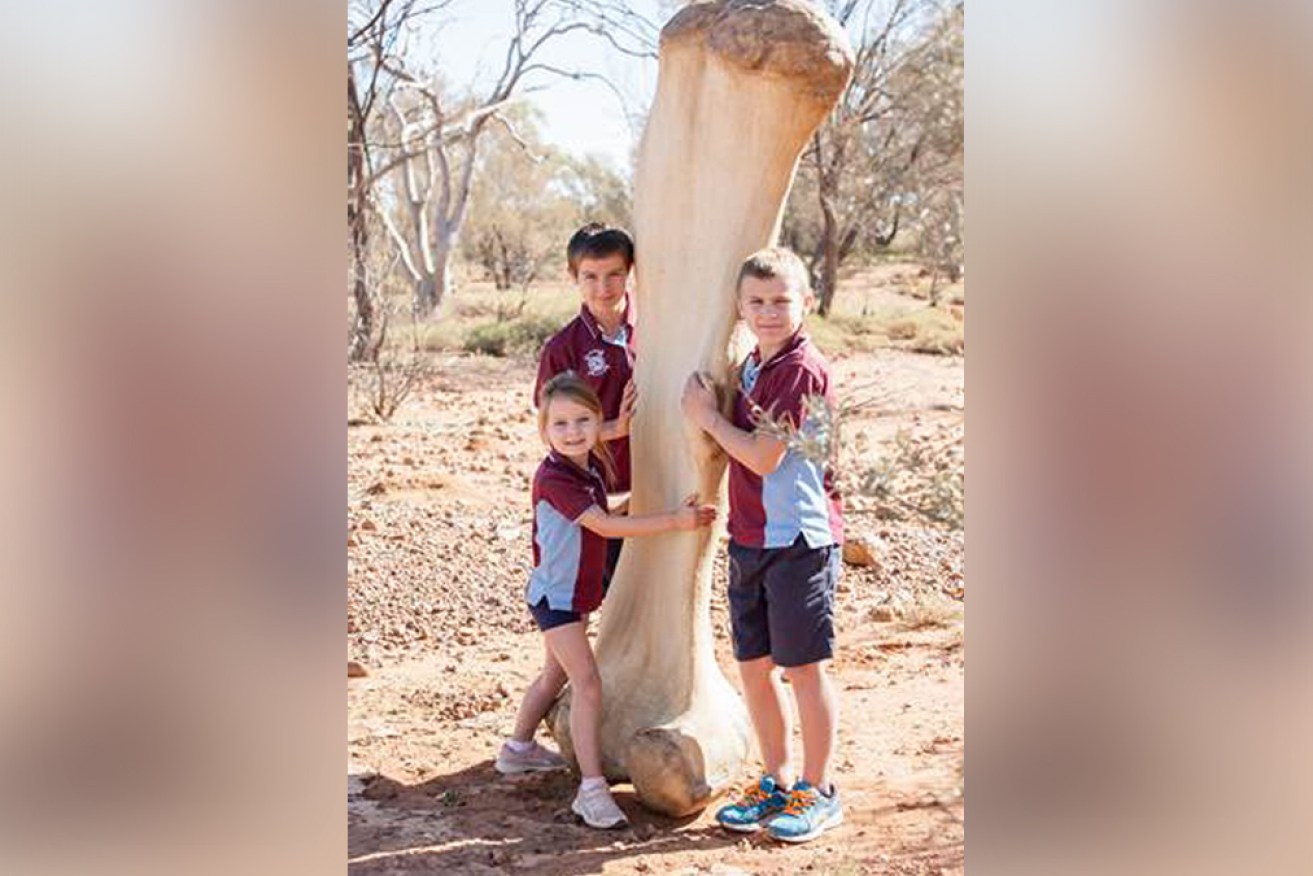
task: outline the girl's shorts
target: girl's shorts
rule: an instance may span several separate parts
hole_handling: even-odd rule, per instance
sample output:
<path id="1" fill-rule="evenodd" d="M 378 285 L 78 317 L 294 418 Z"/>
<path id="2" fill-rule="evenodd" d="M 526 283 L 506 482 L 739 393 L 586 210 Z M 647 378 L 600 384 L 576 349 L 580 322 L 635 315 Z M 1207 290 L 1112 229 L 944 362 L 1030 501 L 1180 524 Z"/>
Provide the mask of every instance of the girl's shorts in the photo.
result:
<path id="1" fill-rule="evenodd" d="M 548 607 L 547 598 L 543 597 L 537 604 L 529 605 L 529 609 L 540 631 L 544 632 L 564 625 L 581 621 L 583 615 L 577 612 L 556 610 Z"/>

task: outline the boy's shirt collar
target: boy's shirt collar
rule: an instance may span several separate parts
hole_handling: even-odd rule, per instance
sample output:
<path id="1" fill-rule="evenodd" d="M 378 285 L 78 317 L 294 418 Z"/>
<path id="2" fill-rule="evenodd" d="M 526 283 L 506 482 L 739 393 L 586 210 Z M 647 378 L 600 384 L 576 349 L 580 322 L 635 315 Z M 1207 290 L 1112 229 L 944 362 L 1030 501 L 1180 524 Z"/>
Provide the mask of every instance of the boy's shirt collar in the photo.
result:
<path id="1" fill-rule="evenodd" d="M 596 339 L 606 340 L 601 325 L 585 303 L 580 309 L 580 319 Z M 612 339 L 618 341 L 626 341 L 634 334 L 631 320 L 632 304 L 630 296 L 626 294 L 624 311 L 622 311 L 620 329 L 623 336 Z"/>
<path id="2" fill-rule="evenodd" d="M 767 361 L 763 363 L 761 359 L 761 351 L 759 345 L 754 348 L 748 360 L 756 371 L 760 371 L 770 367 L 782 361 L 787 357 L 801 353 L 804 345 L 808 343 L 808 338 L 804 328 L 800 327 L 796 333 Z"/>

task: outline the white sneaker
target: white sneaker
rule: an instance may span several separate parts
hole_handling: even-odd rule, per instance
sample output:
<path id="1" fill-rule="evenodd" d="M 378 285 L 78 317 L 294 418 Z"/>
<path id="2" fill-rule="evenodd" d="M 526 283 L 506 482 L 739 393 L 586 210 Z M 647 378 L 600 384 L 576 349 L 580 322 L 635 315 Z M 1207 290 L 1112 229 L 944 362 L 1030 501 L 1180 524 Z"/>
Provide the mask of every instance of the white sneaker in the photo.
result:
<path id="1" fill-rule="evenodd" d="M 526 772 L 558 769 L 566 766 L 566 761 L 558 754 L 542 746 L 534 740 L 530 749 L 523 752 L 516 751 L 507 743 L 503 743 L 495 762 L 495 767 L 501 774 L 513 774 Z"/>
<path id="2" fill-rule="evenodd" d="M 599 788 L 586 790 L 581 786 L 571 806 L 572 811 L 583 819 L 585 823 L 594 828 L 607 829 L 628 824 L 627 817 L 614 801 L 608 787 L 604 785 Z"/>

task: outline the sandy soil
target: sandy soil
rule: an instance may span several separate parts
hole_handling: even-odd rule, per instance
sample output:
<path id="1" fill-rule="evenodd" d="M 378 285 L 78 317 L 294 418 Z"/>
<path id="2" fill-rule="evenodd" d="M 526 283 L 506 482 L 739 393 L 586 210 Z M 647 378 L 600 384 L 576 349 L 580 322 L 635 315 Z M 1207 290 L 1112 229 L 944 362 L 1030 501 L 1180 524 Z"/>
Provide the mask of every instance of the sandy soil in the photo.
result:
<path id="1" fill-rule="evenodd" d="M 782 846 L 766 838 L 727 834 L 713 824 L 710 811 L 678 822 L 645 811 L 624 784 L 613 789 L 632 826 L 604 833 L 577 824 L 568 809 L 575 785 L 568 772 L 502 778 L 491 763 L 511 724 L 519 697 L 541 663 L 541 644 L 520 598 L 530 567 L 528 481 L 542 454 L 529 401 L 534 363 L 523 360 L 446 355 L 436 373 L 387 425 L 349 429 L 348 652 L 369 674 L 348 680 L 348 802 L 350 873 L 473 873 L 564 874 L 603 873 L 833 873 L 950 874 L 964 871 L 963 732 L 963 534 L 925 524 L 881 519 L 859 496 L 848 504 L 848 529 L 871 547 L 875 565 L 846 567 L 838 601 L 839 655 L 831 669 L 842 699 L 837 774 L 845 802 L 846 824 L 805 847 Z M 962 424 L 963 360 L 886 350 L 832 360 L 841 394 L 879 398 L 844 428 L 847 439 L 864 432 L 872 455 L 901 428 L 919 434 Z M 722 564 L 717 573 L 712 609 L 718 661 L 732 682 Z"/>

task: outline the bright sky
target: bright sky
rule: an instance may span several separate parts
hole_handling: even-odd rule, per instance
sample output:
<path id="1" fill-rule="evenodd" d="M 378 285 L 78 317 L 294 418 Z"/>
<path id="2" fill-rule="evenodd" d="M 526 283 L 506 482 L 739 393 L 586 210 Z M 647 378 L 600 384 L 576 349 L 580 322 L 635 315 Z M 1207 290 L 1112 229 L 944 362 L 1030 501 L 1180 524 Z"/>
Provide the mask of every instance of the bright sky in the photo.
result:
<path id="1" fill-rule="evenodd" d="M 526 82 L 537 89 L 525 97 L 543 113 L 540 125 L 544 140 L 579 156 L 598 154 L 626 175 L 630 172 L 632 150 L 641 134 L 641 120 L 654 93 L 656 81 L 656 60 L 635 58 L 615 50 L 605 40 L 587 33 L 573 32 L 555 40 L 541 51 L 541 62 L 566 70 L 604 74 L 625 97 L 628 108 L 606 84 L 593 80 L 576 81 L 537 73 Z M 414 44 L 416 49 L 430 52 L 453 86 L 462 87 L 474 82 L 489 86 L 500 72 L 513 19 L 510 0 L 457 0 L 442 15 L 436 36 L 428 34 Z M 637 0 L 630 5 L 653 22 L 662 23 L 657 0 Z M 626 115 L 626 110 L 637 117 L 632 122 Z"/>

